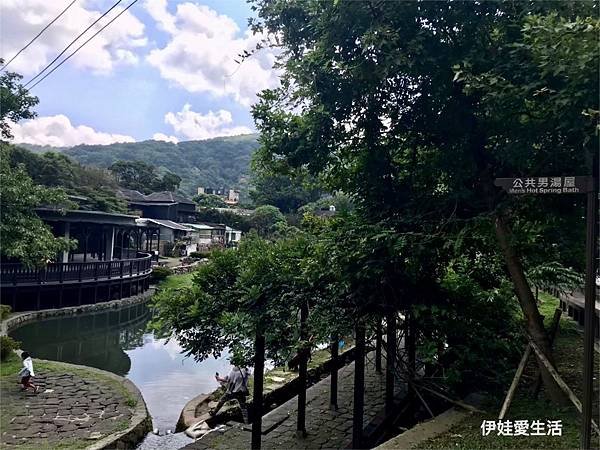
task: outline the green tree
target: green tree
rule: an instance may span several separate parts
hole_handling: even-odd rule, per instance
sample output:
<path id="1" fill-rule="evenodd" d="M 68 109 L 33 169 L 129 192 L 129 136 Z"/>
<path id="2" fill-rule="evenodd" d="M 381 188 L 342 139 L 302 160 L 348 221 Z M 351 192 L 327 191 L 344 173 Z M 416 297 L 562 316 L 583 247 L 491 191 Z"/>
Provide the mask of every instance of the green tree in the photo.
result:
<path id="1" fill-rule="evenodd" d="M 559 174 L 584 172 L 584 153 L 597 148 L 596 115 L 598 94 L 595 5 L 584 2 L 395 2 L 309 1 L 298 3 L 256 0 L 258 18 L 254 27 L 278 36 L 282 48 L 281 65 L 285 70 L 281 89 L 264 91 L 253 112 L 261 136 L 257 158 L 265 162 L 280 161 L 294 168 L 306 169 L 326 181 L 328 189 L 345 191 L 356 200 L 357 211 L 369 222 L 385 221 L 395 232 L 420 234 L 426 241 L 443 233 L 449 241 L 481 218 L 496 217 L 496 234 L 530 333 L 551 360 L 551 350 L 536 303 L 526 280 L 518 244 L 528 238 L 508 226 L 509 218 L 526 211 L 526 206 L 499 194 L 492 181 L 499 176 L 537 175 L 550 169 Z M 542 370 L 547 394 L 561 402 L 565 398 L 546 371 Z M 568 72 L 583 70 L 570 81 Z M 546 89 L 562 93 L 550 98 Z M 539 245 L 548 249 L 549 243 L 538 240 Z M 538 203 L 536 211 L 549 211 Z M 579 27 L 577 17 L 587 17 Z M 530 25 L 541 19 L 544 26 Z M 581 47 L 576 46 L 579 39 L 586 41 Z"/>
<path id="2" fill-rule="evenodd" d="M 266 205 L 256 208 L 249 217 L 250 226 L 257 231 L 260 236 L 267 236 L 275 231 L 275 226 L 279 223 L 285 223 L 285 218 L 279 209 L 271 205 Z"/>
<path id="3" fill-rule="evenodd" d="M 160 184 L 160 190 L 172 191 L 176 191 L 179 187 L 182 180 L 181 177 L 171 172 L 166 172 L 162 177 Z"/>
<path id="4" fill-rule="evenodd" d="M 226 208 L 227 205 L 222 198 L 216 195 L 210 194 L 198 194 L 191 199 L 199 206 L 205 208 Z"/>
<path id="5" fill-rule="evenodd" d="M 251 230 L 250 216 L 238 214 L 231 211 L 220 211 L 214 208 L 200 207 L 196 213 L 196 217 L 197 221 L 202 222 L 220 223 L 225 224 L 233 228 L 241 231 L 245 233 Z"/>
<path id="6" fill-rule="evenodd" d="M 154 187 L 159 182 L 159 178 L 154 167 L 142 161 L 128 161 L 120 160 L 110 165 L 109 170 L 117 177 L 118 183 L 127 188 L 137 190 L 144 193 L 148 193 L 152 192 Z"/>
<path id="7" fill-rule="evenodd" d="M 266 205 L 271 205 L 276 207 L 284 213 L 294 212 L 303 205 L 318 199 L 320 195 L 320 191 L 310 177 L 297 175 L 284 175 L 270 172 L 255 165 L 253 169 L 253 175 L 252 182 L 253 188 L 250 192 L 250 197 L 256 206 Z"/>
<path id="8" fill-rule="evenodd" d="M 9 148 L 8 144 L 0 144 L 0 251 L 3 259 L 17 260 L 30 267 L 37 267 L 42 266 L 55 258 L 58 253 L 70 249 L 73 242 L 63 238 L 54 237 L 50 228 L 35 213 L 36 207 L 55 205 L 61 207 L 69 205 L 66 195 L 61 189 L 36 185 L 21 166 L 15 167 L 10 166 Z"/>
<path id="9" fill-rule="evenodd" d="M 22 75 L 11 72 L 5 72 L 0 75 L 0 130 L 1 138 L 7 140 L 13 137 L 10 129 L 11 123 L 15 123 L 23 119 L 31 119 L 37 115 L 32 109 L 39 101 L 37 97 L 30 95 L 28 90 L 24 88 L 20 82 Z M 0 65 L 4 64 L 4 60 L 0 58 Z"/>
<path id="10" fill-rule="evenodd" d="M 78 197 L 79 208 L 111 212 L 127 212 L 127 206 L 124 201 L 116 197 L 116 192 L 118 185 L 113 177 L 103 169 L 88 167 L 78 164 L 62 153 L 48 152 L 41 154 L 36 154 L 19 147 L 10 147 L 7 151 L 11 167 L 22 166 L 35 183 L 50 187 L 62 187 L 67 194 Z"/>

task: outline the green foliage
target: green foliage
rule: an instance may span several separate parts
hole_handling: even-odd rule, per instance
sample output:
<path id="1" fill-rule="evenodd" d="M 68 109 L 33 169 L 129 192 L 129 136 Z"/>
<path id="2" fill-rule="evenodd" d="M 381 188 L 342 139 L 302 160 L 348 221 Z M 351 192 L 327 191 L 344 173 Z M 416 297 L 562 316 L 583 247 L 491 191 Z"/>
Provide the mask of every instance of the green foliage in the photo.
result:
<path id="1" fill-rule="evenodd" d="M 283 175 L 269 172 L 262 165 L 253 165 L 254 173 L 252 180 L 253 188 L 250 192 L 250 197 L 256 206 L 266 205 L 272 205 L 276 207 L 284 213 L 294 212 L 303 205 L 318 199 L 320 192 L 314 180 L 307 176 L 303 176 Z"/>
<path id="2" fill-rule="evenodd" d="M 181 177 L 170 172 L 165 172 L 161 179 L 156 171 L 155 167 L 149 164 L 139 160 L 131 161 L 118 160 L 108 168 L 116 177 L 120 184 L 124 187 L 146 193 L 165 191 L 173 191 L 177 189 L 181 181 Z"/>
<path id="3" fill-rule="evenodd" d="M 55 238 L 50 228 L 42 222 L 35 212 L 35 208 L 42 206 L 53 206 L 62 207 L 70 204 L 64 192 L 57 188 L 48 188 L 34 183 L 22 166 L 10 167 L 10 146 L 0 143 L 0 219 L 0 254 L 5 258 L 17 260 L 28 266 L 42 266 L 54 258 L 60 252 L 71 248 L 73 242 L 63 238 Z"/>
<path id="4" fill-rule="evenodd" d="M 22 76 L 16 73 L 4 71 L 0 76 L 0 103 L 2 106 L 0 109 L 0 134 L 2 139 L 10 140 L 13 136 L 10 129 L 10 123 L 16 123 L 23 119 L 33 119 L 37 114 L 31 110 L 39 101 L 37 97 L 30 95 L 28 90 L 24 88 L 20 82 Z M 4 60 L 0 57 L 0 65 L 4 65 Z"/>
<path id="5" fill-rule="evenodd" d="M 583 286 L 584 282 L 584 277 L 572 269 L 564 267 L 559 263 L 555 261 L 535 266 L 528 271 L 527 275 L 529 282 L 539 290 L 548 290 L 555 289 L 564 294 L 569 293 Z"/>
<path id="6" fill-rule="evenodd" d="M 251 227 L 250 217 L 238 214 L 231 211 L 220 211 L 214 208 L 199 208 L 196 213 L 196 218 L 198 222 L 204 222 L 224 224 L 241 231 L 245 233 L 249 231 Z"/>
<path id="7" fill-rule="evenodd" d="M 306 283 L 302 268 L 303 257 L 309 246 L 304 237 L 296 236 L 275 242 L 262 239 L 252 233 L 243 240 L 238 249 L 217 250 L 212 253 L 209 262 L 199 267 L 194 276 L 194 287 L 162 291 L 154 299 L 158 318 L 154 325 L 160 330 L 167 332 L 173 331 L 179 342 L 185 350 L 200 360 L 229 348 L 234 360 L 246 364 L 252 364 L 252 344 L 256 333 L 265 334 L 267 357 L 279 364 L 286 360 L 298 342 L 298 326 L 297 315 L 299 306 L 309 298 L 310 288 Z"/>
<path id="8" fill-rule="evenodd" d="M 173 270 L 167 267 L 155 266 L 157 267 L 153 267 L 151 274 L 151 280 L 156 283 L 164 280 L 169 276 L 173 274 Z"/>
<path id="9" fill-rule="evenodd" d="M 160 141 L 147 141 L 131 143 L 116 143 L 108 145 L 80 145 L 60 150 L 83 165 L 107 168 L 117 161 L 143 161 L 157 168 L 158 173 L 171 172 L 181 177 L 180 189 L 189 195 L 195 195 L 198 186 L 211 187 L 225 187 L 239 189 L 243 199 L 247 197 L 250 159 L 257 146 L 256 135 L 224 137 L 201 141 L 187 141 L 176 144 Z M 39 150 L 39 147 L 27 146 L 28 148 Z"/>
<path id="10" fill-rule="evenodd" d="M 251 228 L 257 231 L 260 236 L 267 236 L 275 231 L 275 227 L 278 223 L 285 222 L 285 218 L 281 212 L 277 207 L 270 205 L 265 205 L 257 208 L 253 211 L 249 218 Z"/>
<path id="11" fill-rule="evenodd" d="M 225 202 L 220 196 L 211 194 L 198 194 L 191 199 L 200 207 L 205 208 L 225 208 L 228 206 Z"/>
<path id="12" fill-rule="evenodd" d="M 10 306 L 6 305 L 0 305 L 0 320 L 4 320 L 9 317 L 12 310 Z"/>
<path id="13" fill-rule="evenodd" d="M 14 167 L 21 164 L 35 183 L 50 187 L 60 187 L 68 194 L 76 197 L 80 209 L 114 212 L 127 212 L 127 206 L 124 201 L 116 197 L 116 192 L 118 185 L 116 181 L 106 170 L 80 165 L 61 153 L 47 152 L 40 155 L 19 147 L 10 147 L 9 151 L 10 165 Z"/>
<path id="14" fill-rule="evenodd" d="M 2 335 L 0 338 L 0 360 L 5 361 L 8 356 L 12 355 L 13 351 L 19 348 L 20 344 L 21 343 L 8 336 Z"/>
<path id="15" fill-rule="evenodd" d="M 299 208 L 299 212 L 302 214 L 309 213 L 329 208 L 329 206 L 334 206 L 337 213 L 345 214 L 350 213 L 354 210 L 354 206 L 350 197 L 342 193 L 339 193 L 334 195 L 321 198 L 319 200 L 306 204 Z"/>
<path id="16" fill-rule="evenodd" d="M 206 252 L 194 251 L 195 252 L 190 252 L 189 257 L 199 259 L 208 257 L 210 254 L 210 252 Z"/>

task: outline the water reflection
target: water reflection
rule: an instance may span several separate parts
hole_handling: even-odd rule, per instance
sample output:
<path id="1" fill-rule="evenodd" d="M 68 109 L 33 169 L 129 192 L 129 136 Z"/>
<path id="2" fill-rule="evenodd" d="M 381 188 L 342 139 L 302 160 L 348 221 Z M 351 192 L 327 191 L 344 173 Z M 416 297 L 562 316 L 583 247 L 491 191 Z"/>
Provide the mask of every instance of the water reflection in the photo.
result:
<path id="1" fill-rule="evenodd" d="M 214 376 L 215 372 L 228 373 L 230 367 L 225 355 L 218 359 L 209 359 L 197 364 L 192 358 L 185 358 L 177 341 L 157 338 L 147 331 L 147 324 L 151 317 L 151 310 L 145 305 L 136 305 L 125 308 L 69 317 L 47 319 L 25 325 L 11 332 L 11 336 L 22 342 L 22 348 L 26 349 L 36 358 L 56 360 L 100 368 L 131 379 L 141 391 L 153 418 L 154 426 L 161 430 L 174 429 L 180 412 L 185 403 L 196 395 L 214 390 L 217 386 Z"/>

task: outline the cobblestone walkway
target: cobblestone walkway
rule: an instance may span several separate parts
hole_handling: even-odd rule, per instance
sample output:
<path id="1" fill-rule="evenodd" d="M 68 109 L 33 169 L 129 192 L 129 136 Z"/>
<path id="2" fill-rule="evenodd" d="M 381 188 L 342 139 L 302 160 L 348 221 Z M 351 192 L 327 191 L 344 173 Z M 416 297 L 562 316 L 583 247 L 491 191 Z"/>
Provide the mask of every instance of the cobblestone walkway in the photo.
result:
<path id="1" fill-rule="evenodd" d="M 262 448 L 267 449 L 336 449 L 345 448 L 351 442 L 352 432 L 353 389 L 354 362 L 339 371 L 338 411 L 329 410 L 330 376 L 308 389 L 306 419 L 307 436 L 303 438 L 296 438 L 297 396 L 290 400 L 263 417 L 262 431 L 263 429 Z M 250 449 L 251 427 L 229 423 L 229 427 L 222 432 L 216 431 L 185 447 L 187 449 Z M 368 424 L 384 406 L 385 374 L 376 372 L 372 363 L 367 361 L 365 373 L 365 410 L 364 425 Z M 396 389 L 403 389 L 400 385 Z"/>
<path id="2" fill-rule="evenodd" d="M 96 379 L 84 378 L 76 374 L 44 373 L 36 369 L 37 375 L 33 380 L 40 388 L 37 395 L 29 391 L 21 392 L 15 376 L 15 384 L 3 383 L 1 392 L 3 419 L 1 441 L 6 446 L 26 444 L 28 448 L 38 445 L 44 448 L 52 448 L 52 442 L 60 443 L 66 449 L 70 440 L 90 439 L 90 443 L 128 425 L 132 412 L 123 393 L 108 383 Z"/>

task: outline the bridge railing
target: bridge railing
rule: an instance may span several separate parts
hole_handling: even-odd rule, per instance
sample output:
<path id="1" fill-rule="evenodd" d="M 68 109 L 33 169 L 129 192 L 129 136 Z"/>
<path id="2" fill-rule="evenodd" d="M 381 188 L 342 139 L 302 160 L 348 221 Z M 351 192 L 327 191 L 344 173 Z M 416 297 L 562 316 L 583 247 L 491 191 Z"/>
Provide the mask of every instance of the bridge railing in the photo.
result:
<path id="1" fill-rule="evenodd" d="M 68 282 L 103 280 L 117 278 L 129 278 L 151 273 L 151 255 L 147 253 L 137 253 L 137 257 L 129 259 L 105 261 L 50 263 L 42 268 L 29 268 L 18 263 L 0 264 L 0 284 L 4 286 L 29 284 L 57 284 Z"/>

